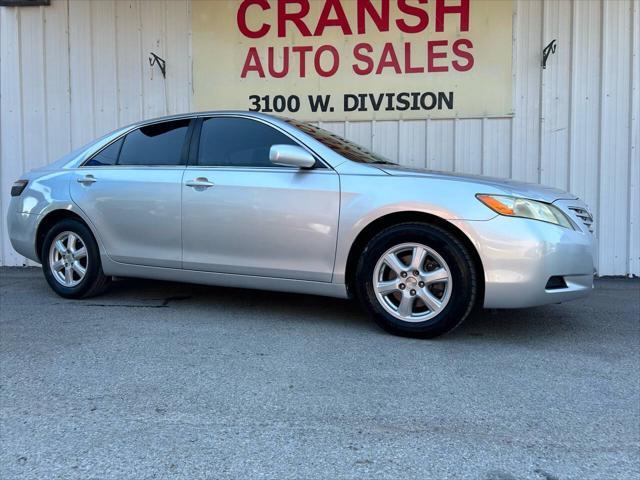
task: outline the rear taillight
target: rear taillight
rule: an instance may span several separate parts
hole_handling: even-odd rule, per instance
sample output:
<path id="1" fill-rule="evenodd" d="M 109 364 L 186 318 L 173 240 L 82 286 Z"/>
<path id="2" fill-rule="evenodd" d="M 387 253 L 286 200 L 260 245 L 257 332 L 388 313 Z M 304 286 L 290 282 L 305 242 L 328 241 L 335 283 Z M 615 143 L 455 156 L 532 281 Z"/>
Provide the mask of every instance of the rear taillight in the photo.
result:
<path id="1" fill-rule="evenodd" d="M 13 184 L 11 188 L 11 196 L 14 197 L 20 196 L 23 191 L 27 185 L 28 184 L 28 180 L 18 180 L 13 183 Z"/>

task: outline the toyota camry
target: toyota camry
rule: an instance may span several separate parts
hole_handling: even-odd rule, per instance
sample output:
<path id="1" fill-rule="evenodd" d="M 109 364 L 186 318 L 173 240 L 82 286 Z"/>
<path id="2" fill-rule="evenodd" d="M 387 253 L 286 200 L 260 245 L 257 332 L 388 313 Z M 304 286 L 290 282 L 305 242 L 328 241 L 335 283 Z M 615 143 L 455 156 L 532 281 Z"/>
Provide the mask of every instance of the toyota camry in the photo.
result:
<path id="1" fill-rule="evenodd" d="M 512 308 L 562 302 L 587 295 L 593 286 L 592 217 L 585 203 L 572 194 L 553 188 L 498 179 L 404 168 L 335 134 L 309 123 L 246 112 L 205 112 L 149 120 L 121 128 L 69 154 L 54 163 L 25 174 L 12 185 L 8 219 L 9 236 L 16 252 L 41 264 L 47 283 L 62 298 L 83 298 L 101 293 L 114 277 L 136 277 L 357 299 L 379 325 L 391 333 L 422 338 L 438 336 L 458 326 L 475 307 Z"/>

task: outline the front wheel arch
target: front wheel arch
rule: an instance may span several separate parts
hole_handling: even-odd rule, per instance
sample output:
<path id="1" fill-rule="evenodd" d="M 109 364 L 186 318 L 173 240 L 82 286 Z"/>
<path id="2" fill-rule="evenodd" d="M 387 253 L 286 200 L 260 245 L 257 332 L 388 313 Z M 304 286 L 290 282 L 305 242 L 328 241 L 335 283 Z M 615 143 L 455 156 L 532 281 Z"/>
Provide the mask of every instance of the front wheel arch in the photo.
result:
<path id="1" fill-rule="evenodd" d="M 468 250 L 471 254 L 478 274 L 478 291 L 476 308 L 481 307 L 484 301 L 485 277 L 483 265 L 479 254 L 473 242 L 458 227 L 436 215 L 415 211 L 403 211 L 385 215 L 374 220 L 362 229 L 352 244 L 348 255 L 345 273 L 347 289 L 350 297 L 354 297 L 357 265 L 359 257 L 371 239 L 385 229 L 401 223 L 423 223 L 440 227 L 456 237 Z"/>

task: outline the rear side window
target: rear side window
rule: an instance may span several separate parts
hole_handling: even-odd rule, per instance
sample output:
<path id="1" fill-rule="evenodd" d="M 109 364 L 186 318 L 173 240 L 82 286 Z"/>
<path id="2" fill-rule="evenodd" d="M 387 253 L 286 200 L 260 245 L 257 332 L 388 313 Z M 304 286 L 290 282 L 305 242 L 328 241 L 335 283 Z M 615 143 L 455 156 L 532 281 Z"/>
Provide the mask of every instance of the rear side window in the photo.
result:
<path id="1" fill-rule="evenodd" d="M 120 137 L 120 139 L 112 143 L 103 149 L 98 153 L 91 158 L 86 164 L 88 166 L 104 166 L 115 165 L 117 162 L 121 147 L 124 139 Z"/>
<path id="2" fill-rule="evenodd" d="M 276 167 L 269 161 L 269 153 L 271 146 L 277 144 L 298 145 L 295 141 L 273 127 L 258 121 L 245 118 L 221 117 L 205 119 L 202 126 L 198 156 L 198 165 L 205 166 L 261 167 Z"/>
<path id="3" fill-rule="evenodd" d="M 164 165 L 181 165 L 182 151 L 190 119 L 159 123 L 142 127 L 128 134 L 125 138 L 119 156 L 117 165 L 141 165 L 145 166 Z"/>

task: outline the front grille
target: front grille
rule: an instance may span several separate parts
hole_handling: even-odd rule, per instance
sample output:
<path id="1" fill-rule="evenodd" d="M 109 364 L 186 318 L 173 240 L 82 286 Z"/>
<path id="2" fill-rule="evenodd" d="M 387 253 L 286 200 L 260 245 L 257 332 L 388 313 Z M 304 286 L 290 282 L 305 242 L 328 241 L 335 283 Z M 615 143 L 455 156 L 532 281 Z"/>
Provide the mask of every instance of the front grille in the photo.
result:
<path id="1" fill-rule="evenodd" d="M 570 206 L 569 209 L 574 212 L 574 213 L 578 218 L 586 227 L 593 234 L 593 218 L 589 211 L 584 208 L 575 206 Z"/>

